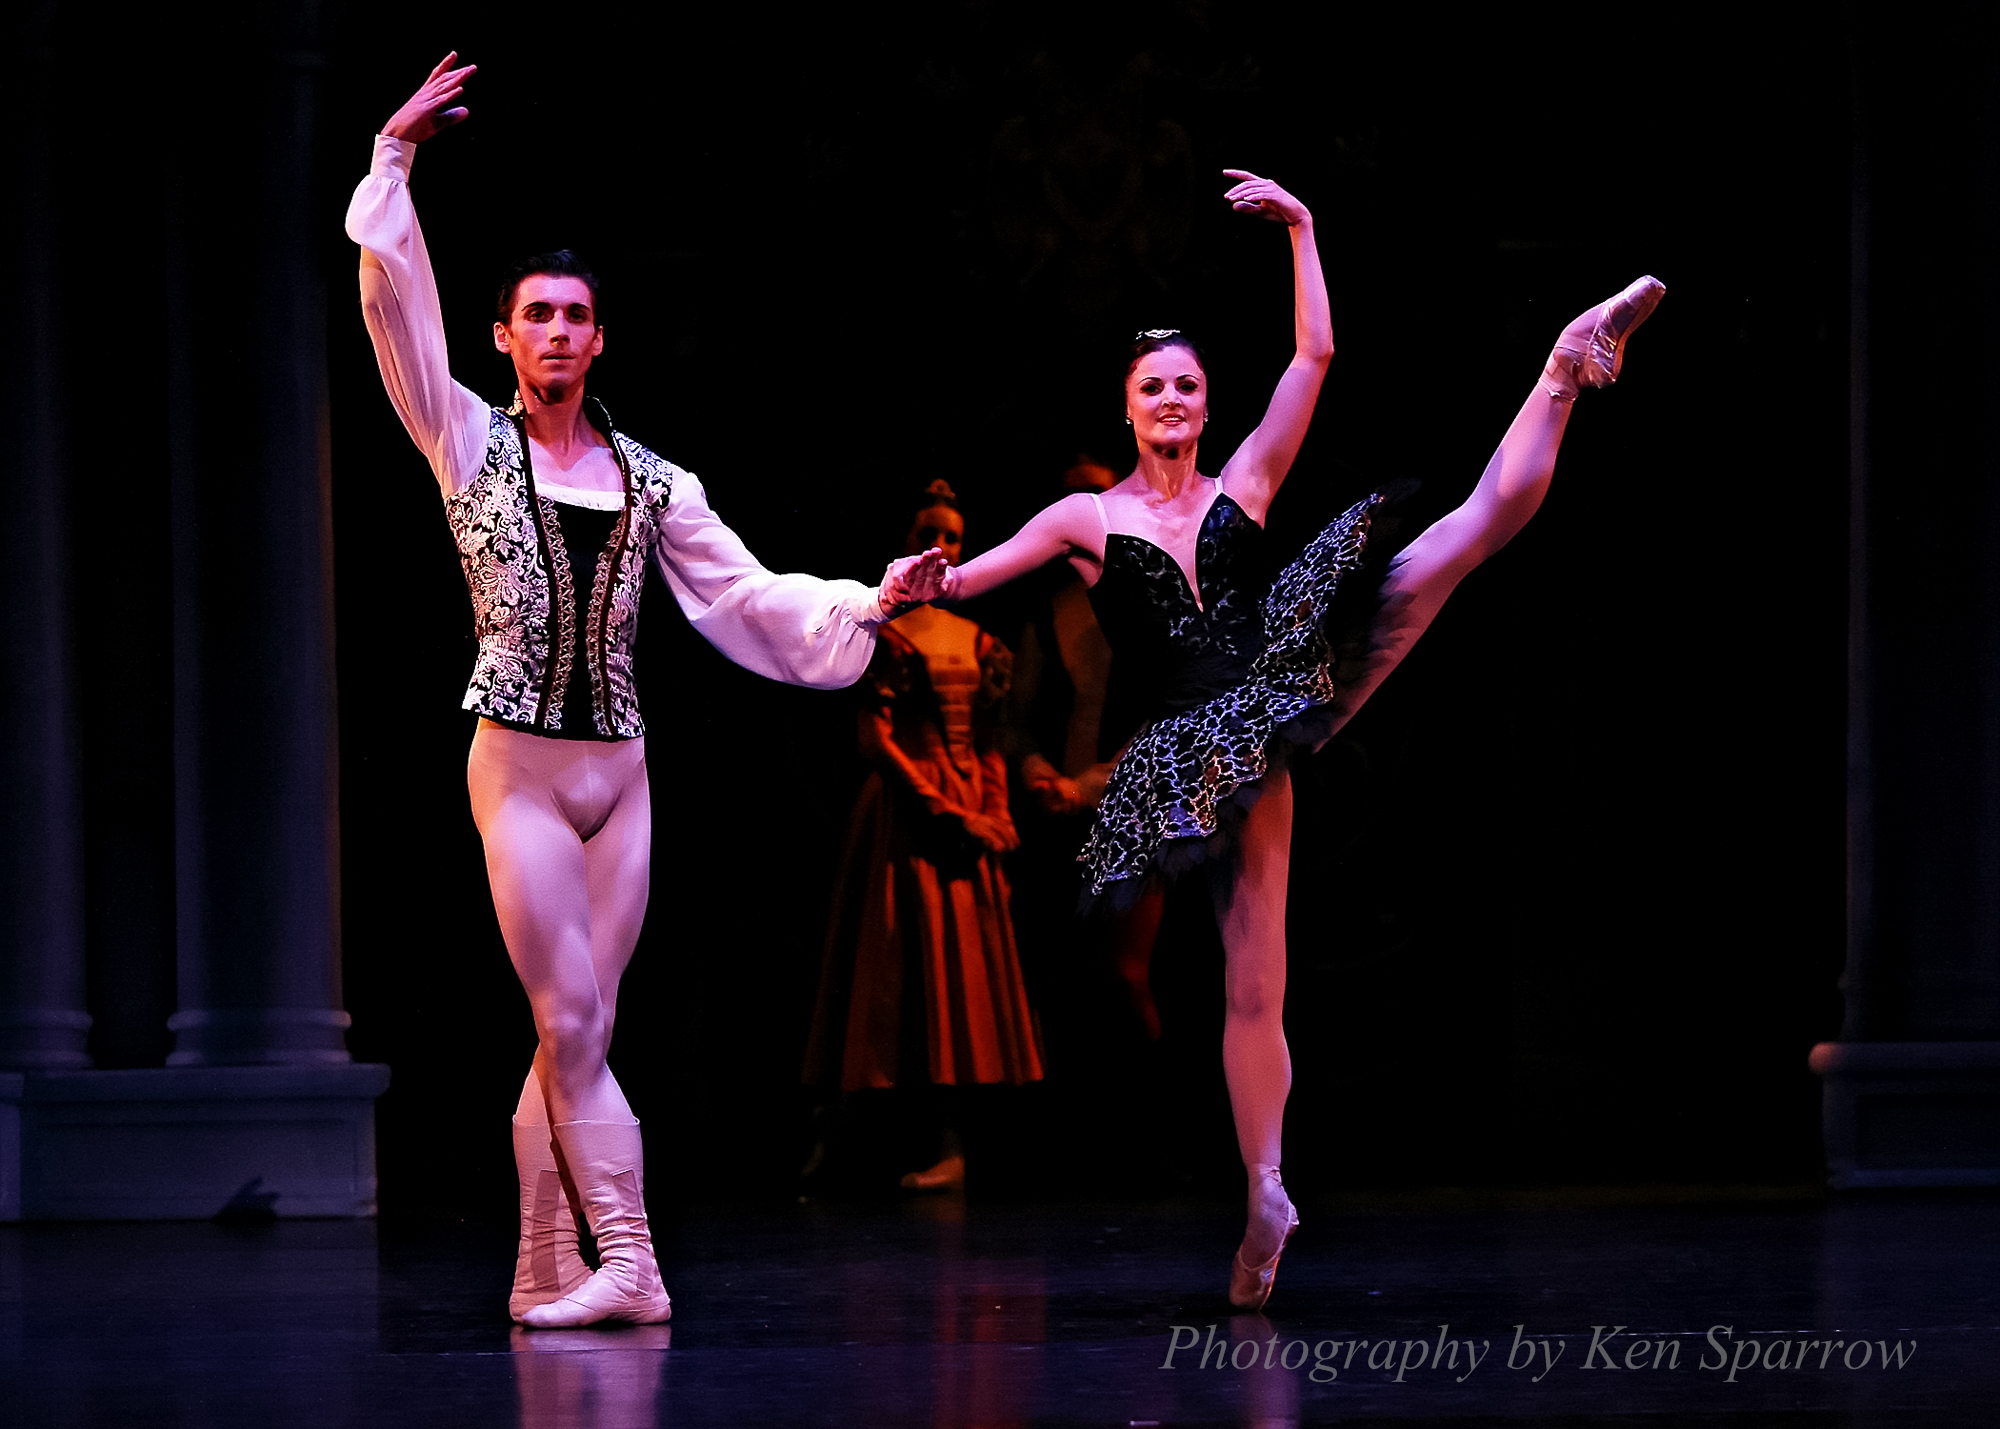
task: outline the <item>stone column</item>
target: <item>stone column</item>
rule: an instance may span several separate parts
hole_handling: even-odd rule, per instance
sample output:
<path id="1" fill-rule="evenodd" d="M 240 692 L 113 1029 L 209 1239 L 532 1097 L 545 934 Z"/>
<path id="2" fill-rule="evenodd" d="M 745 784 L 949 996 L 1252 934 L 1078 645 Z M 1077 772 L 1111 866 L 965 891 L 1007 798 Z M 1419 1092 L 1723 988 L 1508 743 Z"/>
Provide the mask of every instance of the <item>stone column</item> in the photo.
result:
<path id="1" fill-rule="evenodd" d="M 61 361 L 64 339 L 52 126 L 59 111 L 50 5 L 37 5 L 21 70 L 15 253 L 8 269 L 19 288 L 18 367 L 10 427 L 16 446 L 0 469 L 0 728 L 0 1068 L 38 1069 L 87 1067 L 80 826 L 80 789 L 74 715 L 65 503 L 65 415 Z"/>
<path id="2" fill-rule="evenodd" d="M 1851 518 L 1849 732 L 1849 923 L 1842 1040 L 1814 1048 L 1811 1065 L 1824 1077 L 1829 1176 L 1837 1187 L 2000 1184 L 2000 423 L 2000 362 L 1982 336 L 2000 314 L 1991 256 L 2000 244 L 2000 124 L 1990 98 L 2000 74 L 1984 45 L 1942 46 L 1878 4 L 1851 7 L 1853 73 Z M 1922 107 L 1903 102 L 1918 83 L 1933 100 Z"/>
<path id="3" fill-rule="evenodd" d="M 175 947 L 179 1005 L 169 1066 L 57 1070 L 46 1047 L 37 1071 L 0 1080 L 0 1143 L 18 1128 L 18 1181 L 0 1164 L 0 1213 L 45 1220 L 368 1215 L 376 1203 L 372 1105 L 388 1083 L 388 1068 L 353 1064 L 345 1047 L 340 985 L 329 453 L 319 242 L 313 206 L 317 4 L 264 6 L 247 26 L 238 16 L 178 11 L 146 76 L 163 101 L 133 112 L 173 111 L 173 131 L 131 139 L 155 144 L 165 201 L 144 206 L 145 241 L 165 275 L 124 281 L 143 296 L 144 354 L 166 389 L 168 416 L 152 447 L 135 441 L 81 445 L 66 458 L 71 475 L 106 451 L 131 467 L 111 474 L 139 482 L 164 468 L 171 491 Z M 45 798 L 36 808 L 42 907 L 76 903 L 55 856 L 75 843 L 71 820 Z M 82 997 L 81 962 L 45 955 L 34 965 L 53 996 Z M 91 42 L 84 35 L 65 43 L 65 71 L 88 68 Z M 10 710 L 0 739 L 48 736 Z M 119 818 L 115 796 L 89 805 L 89 818 Z M 188 73 L 230 75 L 229 85 L 188 85 Z M 6 525 L 0 541 L 28 539 L 24 528 Z M 128 599 L 158 598 L 136 581 Z M 41 699 L 63 688 L 44 679 Z"/>
<path id="4" fill-rule="evenodd" d="M 220 169 L 194 159 L 170 180 L 180 192 L 167 288 L 174 566 L 176 877 L 179 996 L 170 1066 L 345 1063 L 338 927 L 338 838 L 329 441 L 320 247 L 312 189 L 319 74 L 313 6 L 268 12 L 272 31 L 239 71 L 263 92 L 234 96 L 241 112 L 257 114 Z"/>

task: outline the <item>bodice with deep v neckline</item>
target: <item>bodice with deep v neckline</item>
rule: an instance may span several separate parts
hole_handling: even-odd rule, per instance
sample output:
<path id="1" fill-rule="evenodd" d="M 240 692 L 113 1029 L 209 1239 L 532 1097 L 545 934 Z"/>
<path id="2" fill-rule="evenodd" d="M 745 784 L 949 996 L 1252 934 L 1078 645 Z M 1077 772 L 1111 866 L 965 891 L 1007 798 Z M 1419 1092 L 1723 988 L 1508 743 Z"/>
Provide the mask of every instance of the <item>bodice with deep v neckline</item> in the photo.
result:
<path id="1" fill-rule="evenodd" d="M 1125 712 L 1115 724 L 1108 694 L 1101 746 L 1117 756 L 1080 859 L 1089 869 L 1090 895 L 1126 904 L 1153 874 L 1171 875 L 1229 855 L 1238 822 L 1273 769 L 1285 767 L 1295 751 L 1317 747 L 1353 708 L 1348 698 L 1362 686 L 1379 623 L 1381 576 L 1395 553 L 1395 518 L 1384 511 L 1391 495 L 1379 492 L 1354 505 L 1321 530 L 1297 557 L 1274 571 L 1263 532 L 1235 502 L 1219 494 L 1197 531 L 1194 578 L 1208 608 L 1202 611 L 1174 557 L 1143 537 L 1114 533 L 1106 538 L 1103 576 L 1091 590 L 1092 604 L 1114 653 L 1111 674 Z"/>
<path id="2" fill-rule="evenodd" d="M 1194 587 L 1174 554 L 1143 536 L 1107 531 L 1102 574 L 1090 590 L 1091 604 L 1114 656 L 1103 727 L 1101 758 L 1117 748 L 1141 724 L 1197 706 L 1241 682 L 1266 643 L 1260 600 L 1271 577 L 1263 531 L 1226 492 L 1218 491 L 1196 533 Z"/>

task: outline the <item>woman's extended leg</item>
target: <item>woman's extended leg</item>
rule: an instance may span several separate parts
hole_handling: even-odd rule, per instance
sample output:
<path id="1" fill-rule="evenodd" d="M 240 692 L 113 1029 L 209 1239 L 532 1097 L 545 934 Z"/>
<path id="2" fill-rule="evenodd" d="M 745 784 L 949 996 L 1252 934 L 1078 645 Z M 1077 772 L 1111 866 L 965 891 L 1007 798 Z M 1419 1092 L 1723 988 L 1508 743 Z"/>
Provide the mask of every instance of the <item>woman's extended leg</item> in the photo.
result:
<path id="1" fill-rule="evenodd" d="M 1231 1299 L 1244 1308 L 1258 1308 L 1268 1294 L 1275 1263 L 1297 1218 L 1279 1179 L 1283 1114 L 1292 1076 L 1282 1022 L 1285 975 L 1285 916 L 1292 806 L 1289 778 L 1280 773 L 1266 776 L 1263 794 L 1246 819 L 1238 862 L 1216 886 L 1218 922 L 1225 947 L 1227 988 L 1224 1064 L 1241 1151 L 1249 1180 L 1248 1228 L 1232 1274 Z M 1653 279 L 1642 279 L 1611 300 L 1582 314 L 1561 334 L 1541 379 L 1518 411 L 1468 501 L 1426 530 L 1392 562 L 1383 582 L 1384 605 L 1373 627 L 1366 671 L 1342 701 L 1349 717 L 1423 633 L 1459 580 L 1519 532 L 1544 499 L 1578 385 L 1605 386 L 1616 378 L 1625 338 L 1648 316 L 1664 290 Z"/>
<path id="2" fill-rule="evenodd" d="M 1283 1117 L 1291 1082 L 1291 1065 L 1282 1020 L 1286 975 L 1285 919 L 1293 803 L 1289 774 L 1281 770 L 1265 776 L 1261 796 L 1245 818 L 1237 861 L 1217 874 L 1214 889 L 1218 925 L 1224 946 L 1226 1009 L 1222 1059 L 1240 1148 L 1248 1179 L 1248 1227 L 1237 1259 L 1246 1269 L 1274 1260 L 1296 1219 L 1276 1172 L 1282 1158 Z"/>
<path id="3" fill-rule="evenodd" d="M 1575 319 L 1560 336 L 1544 372 L 1514 418 L 1470 497 L 1459 507 L 1428 528 L 1391 562 L 1383 583 L 1383 605 L 1374 625 L 1365 673 L 1341 701 L 1349 718 L 1423 634 L 1453 589 L 1474 568 L 1505 545 L 1537 511 L 1547 491 L 1578 386 L 1606 386 L 1616 375 L 1625 339 L 1648 317 L 1665 289 L 1648 277 Z"/>
<path id="4" fill-rule="evenodd" d="M 1263 793 L 1246 818 L 1238 862 L 1216 886 L 1218 923 L 1225 948 L 1227 997 L 1223 1060 L 1241 1152 L 1248 1177 L 1248 1225 L 1232 1276 L 1232 1301 L 1256 1309 L 1268 1294 L 1275 1261 L 1297 1219 L 1277 1173 L 1281 1161 L 1283 1114 L 1292 1076 L 1282 1020 L 1286 968 L 1285 923 L 1292 807 L 1290 779 L 1282 772 L 1265 776 Z M 1384 603 L 1372 633 L 1368 669 L 1343 702 L 1350 715 L 1413 645 L 1461 578 L 1520 529 L 1539 505 L 1547 489 L 1570 407 L 1538 386 L 1518 413 L 1468 502 L 1429 528 L 1394 560 L 1384 580 Z"/>

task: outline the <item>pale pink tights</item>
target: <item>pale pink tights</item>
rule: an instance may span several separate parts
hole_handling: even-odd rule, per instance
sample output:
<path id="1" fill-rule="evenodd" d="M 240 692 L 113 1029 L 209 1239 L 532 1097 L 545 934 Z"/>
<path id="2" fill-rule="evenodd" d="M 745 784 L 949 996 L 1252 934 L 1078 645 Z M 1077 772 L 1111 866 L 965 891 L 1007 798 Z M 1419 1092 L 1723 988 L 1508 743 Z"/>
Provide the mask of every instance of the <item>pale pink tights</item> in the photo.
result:
<path id="1" fill-rule="evenodd" d="M 1242 830 L 1240 853 L 1227 882 L 1217 880 L 1215 909 L 1226 957 L 1223 1062 L 1241 1154 L 1250 1177 L 1250 1224 L 1243 1251 L 1244 1262 L 1255 1265 L 1276 1252 L 1287 1218 L 1283 1188 L 1258 1170 L 1281 1162 L 1284 1109 L 1291 1085 L 1291 1066 L 1282 1020 L 1286 972 L 1285 921 L 1293 799 L 1288 773 L 1269 774 Z M 1460 580 L 1516 534 L 1539 507 L 1549 485 L 1570 407 L 1537 387 L 1522 406 L 1468 501 L 1425 530 L 1390 564 L 1365 676 L 1345 702 L 1344 723 L 1417 641 Z"/>
<path id="2" fill-rule="evenodd" d="M 607 1065 L 619 981 L 633 953 L 649 897 L 651 819 L 643 738 L 617 742 L 567 741 L 518 732 L 481 720 L 470 750 L 468 780 L 472 812 L 483 841 L 491 889 L 503 939 L 530 1003 L 540 1043 L 515 1115 L 524 1124 L 635 1120 Z"/>

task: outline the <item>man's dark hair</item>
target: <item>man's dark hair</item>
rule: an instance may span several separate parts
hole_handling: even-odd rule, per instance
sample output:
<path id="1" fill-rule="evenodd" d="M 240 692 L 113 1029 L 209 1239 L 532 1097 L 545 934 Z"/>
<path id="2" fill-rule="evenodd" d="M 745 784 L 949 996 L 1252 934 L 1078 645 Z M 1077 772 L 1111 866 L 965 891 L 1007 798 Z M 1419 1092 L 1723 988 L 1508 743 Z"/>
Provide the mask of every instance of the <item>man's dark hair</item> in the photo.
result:
<path id="1" fill-rule="evenodd" d="M 503 275 L 496 303 L 496 319 L 504 325 L 510 322 L 519 284 L 528 277 L 539 275 L 571 277 L 581 280 L 589 289 L 594 322 L 601 327 L 602 317 L 598 279 L 586 262 L 570 249 L 562 249 L 528 256 L 512 264 Z"/>

